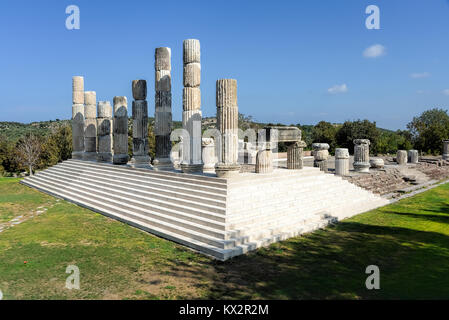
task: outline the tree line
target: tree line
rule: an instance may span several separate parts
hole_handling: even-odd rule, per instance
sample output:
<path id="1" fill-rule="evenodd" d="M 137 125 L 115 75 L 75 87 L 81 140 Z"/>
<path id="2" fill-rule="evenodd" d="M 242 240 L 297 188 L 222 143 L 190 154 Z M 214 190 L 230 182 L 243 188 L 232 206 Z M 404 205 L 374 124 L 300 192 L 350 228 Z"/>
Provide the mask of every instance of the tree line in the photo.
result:
<path id="1" fill-rule="evenodd" d="M 345 121 L 342 125 L 337 125 L 322 121 L 311 128 L 307 128 L 309 133 L 306 137 L 306 141 L 309 145 L 313 142 L 321 142 L 330 144 L 330 152 L 333 153 L 336 148 L 348 148 L 351 155 L 354 150 L 353 140 L 357 138 L 362 139 L 369 139 L 371 143 L 370 148 L 370 153 L 375 155 L 384 154 L 394 154 L 399 150 L 406 150 L 415 149 L 424 154 L 433 155 L 439 155 L 442 151 L 442 139 L 449 139 L 449 116 L 447 110 L 435 108 L 425 111 L 420 115 L 415 117 L 407 125 L 407 130 L 401 130 L 393 131 L 377 128 L 376 123 L 368 120 Z"/>
<path id="2" fill-rule="evenodd" d="M 357 138 L 369 139 L 371 143 L 370 150 L 371 154 L 394 154 L 399 150 L 416 149 L 425 154 L 439 155 L 442 151 L 442 139 L 449 139 L 449 116 L 447 110 L 435 108 L 423 112 L 420 116 L 414 117 L 405 130 L 392 131 L 378 128 L 375 123 L 367 120 L 346 121 L 342 124 L 337 125 L 322 121 L 315 125 L 295 125 L 302 130 L 303 138 L 310 149 L 312 142 L 329 143 L 331 154 L 338 148 L 348 148 L 352 155 L 354 149 L 353 140 Z M 24 134 L 18 139 L 8 139 L 4 132 L 0 133 L 0 175 L 13 175 L 24 171 L 31 172 L 51 166 L 71 158 L 72 148 L 72 131 L 69 121 L 62 121 L 59 125 L 51 127 L 50 132 L 31 131 Z M 249 116 L 245 117 L 242 113 L 239 117 L 239 126 L 244 130 L 250 128 L 263 128 L 264 124 L 257 123 Z M 150 156 L 154 159 L 155 147 L 155 138 L 153 130 L 154 118 L 149 118 L 148 128 Z M 131 159 L 132 153 L 132 122 L 129 118 L 128 152 Z M 173 127 L 180 127 L 180 123 L 176 122 Z M 285 151 L 281 145 L 279 151 Z"/>

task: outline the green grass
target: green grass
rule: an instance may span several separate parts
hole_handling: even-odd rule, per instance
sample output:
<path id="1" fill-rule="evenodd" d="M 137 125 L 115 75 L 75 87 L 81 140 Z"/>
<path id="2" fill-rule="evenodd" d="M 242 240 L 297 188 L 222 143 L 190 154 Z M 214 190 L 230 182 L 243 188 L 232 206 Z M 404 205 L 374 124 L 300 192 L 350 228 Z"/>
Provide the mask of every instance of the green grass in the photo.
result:
<path id="1" fill-rule="evenodd" d="M 304 236 L 290 239 L 222 263 L 196 253 L 181 246 L 140 231 L 127 225 L 46 195 L 18 184 L 18 179 L 0 178 L 0 222 L 41 206 L 49 208 L 46 212 L 0 233 L 0 287 L 6 299 L 162 299 L 203 298 L 284 299 L 443 299 L 449 296 L 449 183 L 400 202 L 355 217 L 328 228 Z M 81 275 L 80 290 L 65 289 L 66 267 L 71 264 L 78 265 Z M 379 266 L 381 275 L 380 290 L 365 289 L 366 267 L 373 264 Z"/>

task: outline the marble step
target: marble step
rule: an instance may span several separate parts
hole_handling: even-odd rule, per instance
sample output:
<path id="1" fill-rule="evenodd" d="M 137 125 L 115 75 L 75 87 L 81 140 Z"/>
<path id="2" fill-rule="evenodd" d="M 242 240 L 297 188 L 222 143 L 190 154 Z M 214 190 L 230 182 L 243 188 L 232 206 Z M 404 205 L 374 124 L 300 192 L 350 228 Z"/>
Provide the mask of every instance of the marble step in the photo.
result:
<path id="1" fill-rule="evenodd" d="M 170 201 L 165 202 L 145 197 L 138 196 L 132 193 L 118 192 L 111 188 L 108 189 L 94 185 L 90 185 L 76 181 L 72 181 L 54 177 L 47 175 L 36 175 L 31 179 L 36 179 L 50 183 L 57 184 L 62 188 L 70 188 L 77 192 L 87 192 L 90 194 L 104 199 L 106 201 L 114 201 L 120 203 L 128 203 L 138 208 L 147 209 L 163 214 L 185 216 L 187 218 L 192 220 L 203 221 L 205 225 L 216 223 L 218 225 L 224 224 L 226 220 L 225 214 L 208 211 L 171 204 Z"/>
<path id="2" fill-rule="evenodd" d="M 181 195 L 185 195 L 207 199 L 225 201 L 226 199 L 226 190 L 207 187 L 201 188 L 201 185 L 198 186 L 193 184 L 181 182 L 164 181 L 159 179 L 153 179 L 146 177 L 137 177 L 133 175 L 128 175 L 125 173 L 119 173 L 112 171 L 102 171 L 88 170 L 77 167 L 73 167 L 57 165 L 45 170 L 46 171 L 51 171 L 68 172 L 79 175 L 90 176 L 107 181 L 119 181 L 133 187 L 137 185 L 143 187 L 156 189 L 164 192 L 177 193 Z M 204 190 L 198 190 L 200 189 L 206 189 Z"/>
<path id="3" fill-rule="evenodd" d="M 150 207 L 136 201 L 128 201 L 124 196 L 123 198 L 117 197 L 114 198 L 108 197 L 101 193 L 93 192 L 90 190 L 83 190 L 78 187 L 67 186 L 66 182 L 59 183 L 49 179 L 43 179 L 35 176 L 34 178 L 25 180 L 25 182 L 30 182 L 30 180 L 34 183 L 51 187 L 62 192 L 66 191 L 83 197 L 90 200 L 99 202 L 125 210 L 170 223 L 216 237 L 224 240 L 230 233 L 225 233 L 225 224 L 204 218 L 202 218 L 179 211 L 156 211 L 154 207 Z"/>
<path id="4" fill-rule="evenodd" d="M 228 249 L 221 249 L 207 243 L 193 239 L 191 237 L 184 236 L 174 232 L 169 231 L 141 221 L 118 212 L 110 211 L 107 207 L 91 202 L 85 200 L 69 193 L 60 192 L 44 185 L 30 181 L 31 180 L 26 181 L 22 180 L 21 183 L 57 197 L 102 214 L 114 219 L 125 223 L 155 235 L 178 243 L 215 258 L 223 261 L 248 251 L 248 248 L 255 248 L 255 245 L 250 243 L 244 244 Z"/>
<path id="5" fill-rule="evenodd" d="M 178 181 L 186 183 L 191 183 L 195 185 L 202 185 L 220 189 L 227 189 L 226 179 L 223 179 L 207 175 L 195 174 L 188 174 L 166 171 L 158 171 L 139 168 L 133 168 L 125 166 L 120 166 L 107 163 L 100 163 L 88 161 L 76 160 L 66 160 L 58 165 L 75 167 L 86 169 L 99 170 L 112 171 L 118 173 L 124 173 L 137 177 L 135 178 L 145 177 L 157 179 L 161 179 L 164 181 Z"/>
<path id="6" fill-rule="evenodd" d="M 166 191 L 166 190 L 147 186 L 140 183 L 132 183 L 128 182 L 123 178 L 106 178 L 88 172 L 78 173 L 58 168 L 51 168 L 37 174 L 48 175 L 95 184 L 99 186 L 104 186 L 117 189 L 124 192 L 131 191 L 136 194 L 144 196 L 154 196 L 156 198 L 161 198 L 163 201 L 166 197 L 179 199 L 178 203 L 188 206 L 192 203 L 198 203 L 215 207 L 225 208 L 225 198 L 221 200 L 202 197 L 194 195 L 189 195 L 189 191 L 177 188 L 182 191 Z"/>
<path id="7" fill-rule="evenodd" d="M 337 188 L 338 192 L 332 193 L 327 192 L 323 193 L 317 191 L 318 195 L 312 194 L 304 194 L 303 197 L 297 199 L 295 202 L 301 204 L 301 211 L 292 212 L 290 215 L 294 215 L 300 213 L 301 215 L 318 210 L 321 211 L 325 208 L 328 208 L 337 203 L 349 203 L 355 199 L 355 201 L 366 202 L 371 202 L 376 199 L 371 194 L 355 194 L 351 191 L 342 190 L 341 188 Z M 254 208 L 253 212 L 244 213 L 240 212 L 238 214 L 228 215 L 229 219 L 228 220 L 231 226 L 235 224 L 242 225 L 249 223 L 252 223 L 260 221 L 261 217 L 268 219 L 277 219 L 279 211 L 284 211 L 288 210 L 290 204 L 285 204 L 284 207 L 276 205 L 275 210 L 270 210 L 273 212 L 268 212 L 262 208 Z"/>
<path id="8" fill-rule="evenodd" d="M 199 180 L 176 176 L 165 176 L 158 174 L 153 174 L 157 171 L 147 169 L 142 171 L 135 171 L 138 169 L 127 167 L 115 166 L 108 164 L 86 164 L 70 162 L 63 162 L 56 165 L 57 166 L 73 169 L 77 169 L 81 171 L 88 171 L 100 174 L 104 173 L 130 177 L 139 181 L 150 181 L 156 183 L 167 183 L 170 185 L 176 186 L 180 184 L 187 188 L 189 187 L 193 188 L 201 186 L 206 192 L 210 190 L 213 193 L 217 193 L 226 194 L 227 184 L 222 182 L 216 182 L 213 178 L 205 177 L 211 181 L 207 181 Z"/>
<path id="9" fill-rule="evenodd" d="M 106 212 L 110 216 L 118 216 L 124 219 L 132 219 L 137 223 L 143 223 L 150 226 L 189 238 L 209 245 L 221 249 L 231 249 L 237 246 L 245 244 L 248 238 L 243 236 L 241 239 L 232 239 L 234 238 L 225 239 L 219 238 L 177 225 L 149 217 L 139 213 L 133 208 L 129 206 L 126 208 L 115 206 L 104 201 L 96 199 L 96 198 L 83 193 L 77 193 L 70 190 L 61 190 L 58 186 L 54 186 L 50 184 L 28 179 L 23 183 L 54 195 L 89 208 L 94 207 L 98 209 L 98 212 Z M 225 234 L 224 232 L 220 234 Z M 219 233 L 214 234 L 219 235 Z"/>
<path id="10" fill-rule="evenodd" d="M 59 164 L 20 181 L 24 184 L 50 194 L 54 195 L 157 235 L 177 242 L 221 260 L 229 258 L 272 243 L 321 228 L 331 223 L 384 205 L 387 201 L 339 177 L 321 172 L 316 168 L 306 168 L 297 171 L 283 170 L 267 175 L 243 174 L 236 178 L 228 181 L 205 175 L 184 174 L 177 172 L 149 170 L 88 161 L 70 160 Z"/>

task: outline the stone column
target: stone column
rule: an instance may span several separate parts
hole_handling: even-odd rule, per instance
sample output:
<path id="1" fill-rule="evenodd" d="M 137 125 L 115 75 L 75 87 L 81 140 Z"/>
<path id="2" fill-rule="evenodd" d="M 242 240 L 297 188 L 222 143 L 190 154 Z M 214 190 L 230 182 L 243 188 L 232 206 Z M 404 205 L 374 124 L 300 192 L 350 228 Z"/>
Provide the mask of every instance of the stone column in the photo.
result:
<path id="1" fill-rule="evenodd" d="M 112 118 L 112 108 L 109 101 L 99 101 L 97 110 L 98 114 L 97 119 L 97 131 L 98 143 L 97 162 L 112 162 L 112 125 L 113 127 Z"/>
<path id="2" fill-rule="evenodd" d="M 216 81 L 216 95 L 217 117 L 217 128 L 221 135 L 221 159 L 218 159 L 218 163 L 215 168 L 215 171 L 218 177 L 229 177 L 238 174 L 241 166 L 238 163 L 238 148 L 239 144 L 238 137 L 238 117 L 237 94 L 237 81 L 234 79 L 221 79 Z"/>
<path id="3" fill-rule="evenodd" d="M 273 157 L 272 152 L 269 148 L 265 150 L 259 150 L 256 156 L 256 161 L 255 172 L 258 173 L 269 173 L 273 172 Z"/>
<path id="4" fill-rule="evenodd" d="M 419 159 L 419 155 L 418 150 L 408 150 L 408 162 L 411 163 L 415 164 L 418 163 Z"/>
<path id="5" fill-rule="evenodd" d="M 183 113 L 182 117 L 183 129 L 187 131 L 189 138 L 183 140 L 183 159 L 181 165 L 182 171 L 186 173 L 202 172 L 203 166 L 201 151 L 201 122 L 202 118 L 201 107 L 201 93 L 200 89 L 201 75 L 200 52 L 200 45 L 199 40 L 193 39 L 188 39 L 183 41 L 183 60 L 184 64 L 183 73 L 183 82 L 184 86 L 183 93 Z"/>
<path id="6" fill-rule="evenodd" d="M 443 154 L 442 156 L 444 160 L 449 160 L 449 140 L 443 140 Z"/>
<path id="7" fill-rule="evenodd" d="M 204 164 L 203 171 L 206 172 L 215 172 L 215 167 L 217 160 L 215 154 L 215 146 L 214 139 L 210 138 L 202 138 L 202 160 Z"/>
<path id="8" fill-rule="evenodd" d="M 358 172 L 369 172 L 370 165 L 369 150 L 370 141 L 367 139 L 356 139 L 352 142 L 354 142 L 354 161 L 353 166 L 355 171 Z"/>
<path id="9" fill-rule="evenodd" d="M 328 148 L 329 150 L 329 145 L 326 143 L 314 143 L 312 144 L 314 159 L 314 167 L 316 167 L 320 168 L 320 171 L 328 172 L 328 163 L 327 163 L 329 155 Z"/>
<path id="10" fill-rule="evenodd" d="M 345 176 L 349 175 L 349 153 L 348 149 L 344 148 L 337 148 L 335 151 L 335 175 L 340 176 Z"/>
<path id="11" fill-rule="evenodd" d="M 85 116 L 84 125 L 84 148 L 83 159 L 92 161 L 96 160 L 97 156 L 97 123 L 96 114 L 97 116 L 96 107 L 96 91 L 86 91 L 84 94 L 84 118 Z"/>
<path id="12" fill-rule="evenodd" d="M 83 159 L 84 147 L 84 78 L 81 76 L 74 76 L 72 79 L 72 144 L 72 159 Z"/>
<path id="13" fill-rule="evenodd" d="M 170 136 L 172 125 L 172 105 L 171 82 L 171 49 L 166 47 L 155 48 L 155 125 L 154 130 L 156 143 L 155 158 L 153 162 L 153 166 L 155 170 L 164 169 L 162 170 L 173 169 L 173 165 L 170 158 L 171 146 Z"/>
<path id="14" fill-rule="evenodd" d="M 128 113 L 127 98 L 124 96 L 115 96 L 113 99 L 114 116 L 113 125 L 113 163 L 119 165 L 123 164 L 127 164 L 129 159 L 128 152 Z"/>
<path id="15" fill-rule="evenodd" d="M 403 150 L 398 150 L 397 152 L 396 161 L 398 165 L 405 165 L 407 162 L 407 151 Z"/>
<path id="16" fill-rule="evenodd" d="M 303 161 L 304 153 L 303 148 L 306 147 L 306 143 L 303 141 L 298 141 L 288 145 L 287 154 L 287 168 L 290 169 L 303 169 Z"/>
<path id="17" fill-rule="evenodd" d="M 133 157 L 131 160 L 131 165 L 135 167 L 148 167 L 150 163 L 148 137 L 148 107 L 146 99 L 147 93 L 147 85 L 145 80 L 132 80 L 132 91 L 134 100 L 132 104 L 133 132 Z"/>

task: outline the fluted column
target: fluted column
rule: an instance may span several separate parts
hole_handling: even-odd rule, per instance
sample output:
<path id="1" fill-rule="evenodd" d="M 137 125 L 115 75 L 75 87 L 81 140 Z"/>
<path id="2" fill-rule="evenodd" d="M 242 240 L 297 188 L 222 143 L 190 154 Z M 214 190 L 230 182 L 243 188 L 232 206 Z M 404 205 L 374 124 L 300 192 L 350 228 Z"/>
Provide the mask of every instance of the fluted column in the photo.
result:
<path id="1" fill-rule="evenodd" d="M 98 114 L 97 119 L 97 129 L 98 143 L 97 162 L 112 162 L 112 125 L 113 127 L 112 118 L 112 108 L 109 101 L 99 101 L 97 110 Z"/>
<path id="2" fill-rule="evenodd" d="M 166 47 L 162 47 L 155 50 L 155 126 L 154 130 L 156 143 L 155 158 L 153 162 L 154 169 L 172 169 L 173 165 L 170 159 L 171 145 L 170 136 L 172 125 L 172 104 L 171 81 L 171 49 Z"/>
<path id="3" fill-rule="evenodd" d="M 349 175 L 349 153 L 348 149 L 344 148 L 337 148 L 335 151 L 335 174 L 338 176 L 345 176 Z"/>
<path id="4" fill-rule="evenodd" d="M 200 89 L 201 75 L 200 52 L 200 45 L 199 40 L 193 39 L 188 39 L 183 41 L 183 60 L 184 64 L 183 73 L 183 82 L 184 86 L 183 93 L 183 112 L 182 119 L 183 129 L 187 131 L 189 137 L 183 140 L 183 159 L 181 165 L 182 171 L 187 173 L 202 172 L 203 168 L 201 149 L 201 122 L 202 118 L 201 107 L 201 93 Z"/>
<path id="5" fill-rule="evenodd" d="M 306 147 L 306 143 L 303 141 L 298 141 L 288 145 L 287 150 L 287 169 L 294 170 L 299 169 L 303 169 L 303 161 L 304 153 L 303 148 Z"/>
<path id="6" fill-rule="evenodd" d="M 407 164 L 407 157 L 408 159 L 407 151 L 403 150 L 398 150 L 397 152 L 396 161 L 398 165 L 403 165 Z"/>
<path id="7" fill-rule="evenodd" d="M 237 81 L 234 79 L 221 79 L 216 81 L 216 95 L 217 117 L 217 128 L 221 135 L 221 158 L 215 168 L 217 176 L 222 177 L 229 177 L 236 174 L 240 171 L 240 166 L 238 163 L 238 117 L 237 94 Z"/>
<path id="8" fill-rule="evenodd" d="M 370 165 L 369 150 L 370 141 L 367 139 L 356 139 L 352 142 L 354 142 L 354 161 L 353 166 L 355 171 L 358 172 L 369 172 Z"/>
<path id="9" fill-rule="evenodd" d="M 442 156 L 444 160 L 449 160 L 449 140 L 443 140 L 443 154 Z"/>
<path id="10" fill-rule="evenodd" d="M 273 172 L 273 157 L 271 149 L 266 149 L 264 150 L 259 150 L 256 156 L 256 161 L 255 172 L 260 174 Z"/>
<path id="11" fill-rule="evenodd" d="M 96 114 L 97 116 L 96 107 L 96 91 L 85 91 L 84 94 L 84 148 L 83 159 L 92 161 L 97 159 L 97 123 Z"/>
<path id="12" fill-rule="evenodd" d="M 329 150 L 329 145 L 326 143 L 314 143 L 312 144 L 314 159 L 314 167 L 316 167 L 320 168 L 320 171 L 328 172 L 328 163 L 327 163 L 329 155 L 328 148 Z"/>
<path id="13" fill-rule="evenodd" d="M 134 100 L 132 104 L 133 132 L 133 157 L 130 164 L 135 167 L 148 167 L 150 164 L 148 137 L 148 105 L 146 100 L 147 92 L 147 85 L 145 80 L 132 80 L 132 91 Z"/>
<path id="14" fill-rule="evenodd" d="M 124 96 L 115 96 L 113 100 L 114 115 L 113 126 L 113 163 L 118 165 L 127 163 L 129 159 L 128 152 L 128 111 L 127 98 Z"/>
<path id="15" fill-rule="evenodd" d="M 74 76 L 72 79 L 72 139 L 72 159 L 83 159 L 84 147 L 84 78 L 81 76 Z"/>

